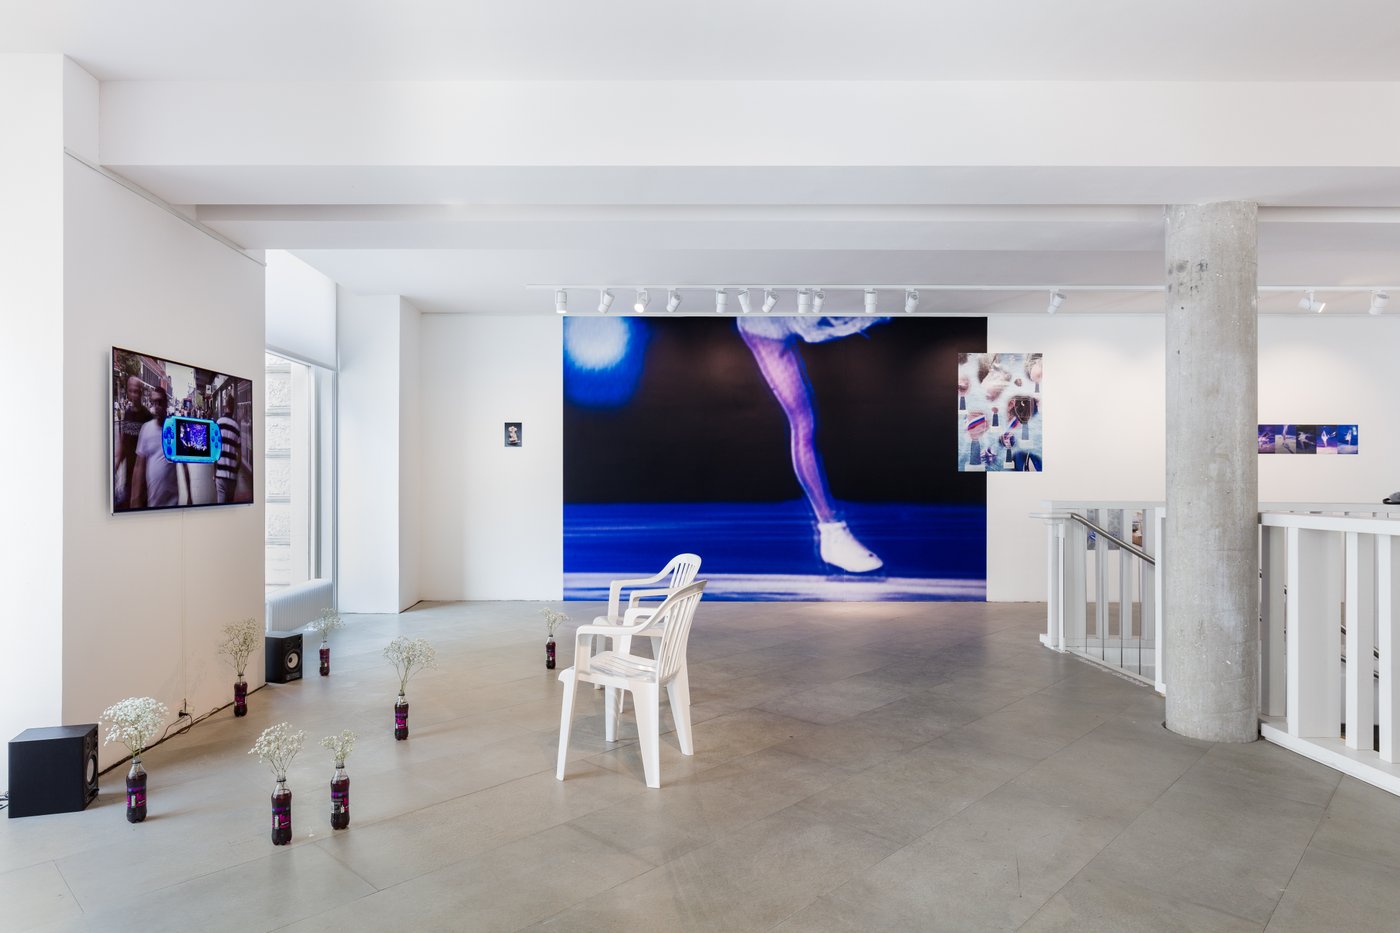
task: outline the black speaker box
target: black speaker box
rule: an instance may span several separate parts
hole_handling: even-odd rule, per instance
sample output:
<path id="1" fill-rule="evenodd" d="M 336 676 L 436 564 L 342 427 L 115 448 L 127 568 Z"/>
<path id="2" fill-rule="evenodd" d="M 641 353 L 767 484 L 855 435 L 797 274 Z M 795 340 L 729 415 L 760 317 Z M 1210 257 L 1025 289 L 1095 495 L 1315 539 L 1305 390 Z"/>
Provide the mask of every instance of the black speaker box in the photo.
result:
<path id="1" fill-rule="evenodd" d="M 303 675 L 303 637 L 301 633 L 275 633 L 268 633 L 265 639 L 265 679 L 267 683 L 283 684 L 301 679 Z"/>
<path id="2" fill-rule="evenodd" d="M 79 811 L 84 809 L 98 794 L 98 724 L 26 729 L 8 744 L 9 796 L 8 814 L 11 818 Z"/>

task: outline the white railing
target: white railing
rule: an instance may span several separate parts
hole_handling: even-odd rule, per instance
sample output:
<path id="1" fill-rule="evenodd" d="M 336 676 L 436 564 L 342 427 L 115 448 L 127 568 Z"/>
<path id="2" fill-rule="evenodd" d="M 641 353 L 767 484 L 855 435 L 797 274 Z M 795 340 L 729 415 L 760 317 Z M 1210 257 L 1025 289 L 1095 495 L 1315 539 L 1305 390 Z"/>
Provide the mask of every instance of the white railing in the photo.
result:
<path id="1" fill-rule="evenodd" d="M 1396 794 L 1400 794 L 1400 653 L 1400 621 L 1395 614 L 1400 576 L 1400 511 L 1383 507 L 1332 504 L 1261 512 L 1261 734 L 1264 738 Z"/>
<path id="2" fill-rule="evenodd" d="M 1266 739 L 1391 792 L 1400 792 L 1400 601 L 1400 507 L 1353 503 L 1260 503 L 1260 734 Z M 1046 646 L 1104 664 L 1150 684 L 1164 694 L 1161 582 L 1170 569 L 1162 549 L 1166 509 L 1158 502 L 1044 502 L 1049 545 Z M 1142 549 L 1156 561 L 1152 568 L 1081 524 L 1076 515 L 1131 543 L 1134 518 L 1138 523 Z"/>
<path id="3" fill-rule="evenodd" d="M 1156 502 L 1072 502 L 1053 501 L 1042 503 L 1047 511 L 1037 514 L 1047 525 L 1047 629 L 1040 641 L 1055 650 L 1073 653 L 1162 690 L 1161 595 L 1153 565 L 1160 541 L 1164 509 Z"/>

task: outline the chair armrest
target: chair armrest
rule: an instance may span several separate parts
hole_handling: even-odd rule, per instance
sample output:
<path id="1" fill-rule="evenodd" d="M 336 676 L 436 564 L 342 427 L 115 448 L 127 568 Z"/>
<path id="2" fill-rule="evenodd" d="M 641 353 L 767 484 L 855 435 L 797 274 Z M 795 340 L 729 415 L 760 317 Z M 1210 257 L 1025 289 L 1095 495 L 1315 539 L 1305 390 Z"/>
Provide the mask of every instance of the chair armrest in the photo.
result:
<path id="1" fill-rule="evenodd" d="M 622 589 L 648 586 L 662 581 L 668 572 L 664 569 L 657 574 L 647 578 L 619 579 L 611 581 L 609 585 L 609 596 L 608 617 L 613 618 L 619 617 L 621 613 L 620 606 L 620 597 Z"/>
<path id="2" fill-rule="evenodd" d="M 668 576 L 669 572 L 669 564 L 668 567 L 658 573 L 646 578 L 620 579 L 612 581 L 611 585 L 621 587 L 631 587 L 646 586 L 660 582 Z"/>
<path id="3" fill-rule="evenodd" d="M 640 607 L 630 609 L 625 613 L 622 626 L 612 628 L 613 634 L 640 635 L 654 637 L 660 633 L 655 624 L 658 618 L 656 607 Z"/>
<path id="4" fill-rule="evenodd" d="M 597 635 L 608 637 L 624 636 L 637 634 L 650 625 L 649 620 L 640 624 L 625 624 L 587 625 L 579 626 L 576 630 L 576 640 Z M 629 612 L 629 617 L 633 614 Z"/>
<path id="5" fill-rule="evenodd" d="M 671 591 L 668 589 L 639 589 L 629 592 L 629 609 L 636 608 L 638 601 L 650 598 L 659 598 L 663 599 L 669 595 Z"/>

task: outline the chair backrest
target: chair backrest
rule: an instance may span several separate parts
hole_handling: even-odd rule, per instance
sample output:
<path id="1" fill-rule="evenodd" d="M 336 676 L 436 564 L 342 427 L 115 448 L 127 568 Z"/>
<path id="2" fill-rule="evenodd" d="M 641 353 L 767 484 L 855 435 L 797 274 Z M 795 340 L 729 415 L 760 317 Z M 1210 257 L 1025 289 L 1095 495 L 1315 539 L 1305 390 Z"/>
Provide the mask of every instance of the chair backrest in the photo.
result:
<path id="1" fill-rule="evenodd" d="M 691 583 L 696 577 L 701 564 L 701 557 L 692 553 L 683 553 L 672 558 L 662 573 L 669 571 L 671 575 L 668 589 L 674 591 Z"/>
<path id="2" fill-rule="evenodd" d="M 664 684 L 673 679 L 684 663 L 689 634 L 695 613 L 707 581 L 701 580 L 691 583 L 670 594 L 658 609 L 654 617 L 656 624 L 664 623 L 663 633 L 656 652 L 658 684 Z"/>

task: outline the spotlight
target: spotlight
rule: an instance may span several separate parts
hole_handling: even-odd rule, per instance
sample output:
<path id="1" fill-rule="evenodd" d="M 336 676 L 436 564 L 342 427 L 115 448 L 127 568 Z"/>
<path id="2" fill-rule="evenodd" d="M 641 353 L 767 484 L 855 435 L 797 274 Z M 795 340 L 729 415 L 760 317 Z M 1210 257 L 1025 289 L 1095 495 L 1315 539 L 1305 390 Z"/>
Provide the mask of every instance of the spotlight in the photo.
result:
<path id="1" fill-rule="evenodd" d="M 1063 293 L 1057 290 L 1050 291 L 1050 298 L 1046 310 L 1047 314 L 1055 314 L 1063 305 L 1066 297 Z"/>
<path id="2" fill-rule="evenodd" d="M 726 310 L 728 296 L 724 289 L 715 289 L 715 295 L 716 313 L 723 314 Z"/>
<path id="3" fill-rule="evenodd" d="M 556 312 L 562 315 L 567 313 L 567 292 L 563 289 L 557 289 L 555 292 L 555 300 Z"/>
<path id="4" fill-rule="evenodd" d="M 920 294 L 918 290 L 912 289 L 906 289 L 904 308 L 906 314 L 912 314 L 917 310 L 920 300 Z"/>
<path id="5" fill-rule="evenodd" d="M 874 314 L 877 308 L 878 294 L 875 289 L 868 288 L 864 290 L 864 310 L 866 314 Z"/>
<path id="6" fill-rule="evenodd" d="M 643 313 L 649 303 L 649 294 L 647 288 L 637 289 L 634 307 L 635 312 L 639 314 Z"/>
<path id="7" fill-rule="evenodd" d="M 771 312 L 778 302 L 778 298 L 772 288 L 766 288 L 764 291 L 764 297 L 761 309 L 765 313 Z"/>
<path id="8" fill-rule="evenodd" d="M 1369 309 L 1369 314 L 1375 316 L 1383 313 L 1389 301 L 1389 296 L 1387 292 L 1378 290 L 1371 293 L 1371 301 Z"/>
<path id="9" fill-rule="evenodd" d="M 677 290 L 673 288 L 668 289 L 666 307 L 667 313 L 672 313 L 676 311 L 680 305 L 681 300 Z"/>
<path id="10" fill-rule="evenodd" d="M 751 309 L 749 290 L 748 288 L 738 289 L 738 299 L 742 314 L 746 314 L 750 313 Z"/>
<path id="11" fill-rule="evenodd" d="M 614 296 L 607 288 L 600 289 L 598 309 L 598 313 L 606 313 L 611 306 L 614 300 Z"/>
<path id="12" fill-rule="evenodd" d="M 1321 313 L 1326 306 L 1326 302 L 1320 302 L 1316 300 L 1315 294 L 1314 290 L 1309 289 L 1305 293 L 1305 297 L 1298 302 L 1299 310 Z"/>
<path id="13" fill-rule="evenodd" d="M 798 293 L 798 314 L 804 314 L 809 313 L 812 308 L 812 291 L 809 289 L 800 289 Z"/>
<path id="14" fill-rule="evenodd" d="M 813 302 L 812 307 L 813 313 L 820 314 L 826 297 L 823 289 L 816 289 L 813 293 Z"/>

